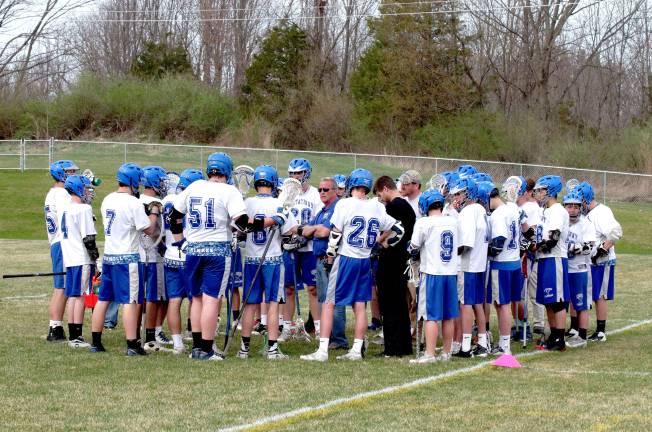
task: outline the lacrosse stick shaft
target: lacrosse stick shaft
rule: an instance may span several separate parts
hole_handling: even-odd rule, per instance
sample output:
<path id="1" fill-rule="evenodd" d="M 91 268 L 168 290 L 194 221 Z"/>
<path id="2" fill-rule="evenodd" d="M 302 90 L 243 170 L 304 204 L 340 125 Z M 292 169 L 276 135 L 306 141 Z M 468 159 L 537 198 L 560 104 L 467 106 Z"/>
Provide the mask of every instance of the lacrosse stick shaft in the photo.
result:
<path id="1" fill-rule="evenodd" d="M 57 276 L 66 275 L 66 272 L 36 272 L 36 273 L 14 274 L 7 274 L 2 276 L 3 279 L 14 278 L 34 277 L 38 277 Z"/>
<path id="2" fill-rule="evenodd" d="M 296 255 L 293 251 L 291 254 L 293 274 L 294 289 L 294 293 L 297 313 L 298 317 L 301 317 L 300 301 L 299 300 L 297 281 L 297 266 Z"/>

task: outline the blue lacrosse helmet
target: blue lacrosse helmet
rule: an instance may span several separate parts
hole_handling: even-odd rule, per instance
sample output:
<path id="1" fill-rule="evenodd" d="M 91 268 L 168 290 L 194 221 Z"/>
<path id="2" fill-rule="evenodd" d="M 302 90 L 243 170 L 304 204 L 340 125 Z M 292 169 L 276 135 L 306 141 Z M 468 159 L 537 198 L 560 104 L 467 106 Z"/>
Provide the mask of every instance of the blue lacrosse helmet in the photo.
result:
<path id="1" fill-rule="evenodd" d="M 423 192 L 419 198 L 418 204 L 420 212 L 423 216 L 428 216 L 428 209 L 435 203 L 440 202 L 443 208 L 445 200 L 443 195 L 438 190 L 434 189 L 429 189 Z"/>
<path id="2" fill-rule="evenodd" d="M 485 181 L 481 181 L 477 183 L 477 198 L 480 203 L 485 206 L 489 204 L 491 192 L 495 189 L 495 185 L 491 182 Z"/>
<path id="3" fill-rule="evenodd" d="M 493 182 L 492 177 L 488 174 L 479 172 L 475 174 L 470 177 L 477 183 L 484 182 Z"/>
<path id="4" fill-rule="evenodd" d="M 561 191 L 563 187 L 562 181 L 560 177 L 555 175 L 545 175 L 538 179 L 535 185 L 534 189 L 546 189 L 548 197 L 554 197 L 558 195 Z"/>
<path id="5" fill-rule="evenodd" d="M 86 188 L 92 187 L 91 181 L 87 177 L 80 175 L 71 175 L 66 178 L 64 186 L 65 190 L 69 192 L 71 195 L 75 195 L 84 200 L 86 199 Z"/>
<path id="6" fill-rule="evenodd" d="M 346 186 L 346 176 L 345 176 L 341 174 L 337 174 L 332 177 L 333 179 L 336 183 L 338 188 L 345 188 Z"/>
<path id="7" fill-rule="evenodd" d="M 365 169 L 359 168 L 353 170 L 347 180 L 347 191 L 349 191 L 356 187 L 365 187 L 369 191 L 371 190 L 373 183 L 373 176 L 371 172 Z"/>
<path id="8" fill-rule="evenodd" d="M 520 197 L 524 195 L 526 191 L 527 187 L 527 182 L 524 176 L 518 176 L 521 182 L 521 186 L 520 187 L 518 196 Z"/>
<path id="9" fill-rule="evenodd" d="M 70 171 L 72 170 L 76 171 L 80 168 L 71 160 L 60 160 L 50 164 L 49 171 L 54 180 L 58 182 L 65 182 L 67 175 L 66 171 Z"/>
<path id="10" fill-rule="evenodd" d="M 204 180 L 204 174 L 200 170 L 196 169 L 185 169 L 180 175 L 178 186 L 178 190 L 182 191 L 188 187 L 189 185 L 198 180 Z"/>
<path id="11" fill-rule="evenodd" d="M 573 192 L 576 192 L 579 197 L 582 202 L 583 200 L 586 204 L 590 204 L 594 200 L 595 196 L 593 188 L 590 183 L 583 181 L 573 189 Z"/>
<path id="12" fill-rule="evenodd" d="M 455 171 L 448 171 L 450 172 L 446 172 L 442 173 L 442 175 L 446 180 L 446 184 L 445 186 L 449 193 L 450 193 L 451 189 L 459 182 L 460 178 L 459 174 Z"/>
<path id="13" fill-rule="evenodd" d="M 582 203 L 582 198 L 578 192 L 574 189 L 568 193 L 563 197 L 563 205 L 570 204 L 577 204 L 581 205 Z"/>
<path id="14" fill-rule="evenodd" d="M 167 178 L 167 173 L 162 167 L 158 166 L 147 166 L 143 168 L 143 186 L 147 188 L 151 188 L 155 190 L 157 194 L 161 196 L 165 191 L 165 182 Z"/>
<path id="15" fill-rule="evenodd" d="M 288 174 L 296 173 L 300 172 L 304 172 L 304 177 L 303 175 L 302 182 L 307 181 L 310 177 L 312 169 L 310 163 L 307 159 L 303 158 L 295 158 L 290 161 L 288 168 Z"/>
<path id="16" fill-rule="evenodd" d="M 457 168 L 457 173 L 461 179 L 473 176 L 475 174 L 478 172 L 476 168 L 471 165 L 462 165 Z"/>
<path id="17" fill-rule="evenodd" d="M 125 185 L 130 187 L 134 190 L 137 191 L 141 183 L 143 175 L 143 171 L 141 167 L 134 163 L 125 163 L 119 167 L 116 177 L 118 182 Z"/>
<path id="18" fill-rule="evenodd" d="M 206 175 L 212 175 L 224 176 L 230 179 L 233 168 L 233 164 L 231 158 L 227 153 L 217 152 L 208 156 L 206 167 Z"/>
<path id="19" fill-rule="evenodd" d="M 276 169 L 270 165 L 261 165 L 255 168 L 253 178 L 253 184 L 255 189 L 258 186 L 271 186 L 273 190 L 277 188 L 278 182 L 278 177 Z"/>
<path id="20" fill-rule="evenodd" d="M 465 202 L 477 200 L 478 198 L 478 188 L 476 183 L 473 179 L 469 178 L 461 178 L 453 187 L 450 192 L 453 195 L 458 194 L 456 193 L 466 192 L 466 197 Z"/>

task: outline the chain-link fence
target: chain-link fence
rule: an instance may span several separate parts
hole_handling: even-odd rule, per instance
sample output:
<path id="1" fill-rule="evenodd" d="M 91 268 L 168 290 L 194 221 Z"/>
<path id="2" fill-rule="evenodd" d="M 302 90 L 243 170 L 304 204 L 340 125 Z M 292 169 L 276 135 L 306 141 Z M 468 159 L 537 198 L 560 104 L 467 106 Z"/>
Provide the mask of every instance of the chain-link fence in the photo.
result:
<path id="1" fill-rule="evenodd" d="M 46 169 L 51 161 L 63 159 L 72 159 L 82 168 L 91 168 L 99 177 L 112 178 L 119 165 L 127 161 L 145 165 L 159 165 L 178 172 L 186 168 L 202 168 L 208 155 L 216 151 L 224 151 L 231 155 L 235 165 L 247 164 L 253 167 L 262 164 L 275 165 L 282 177 L 290 160 L 296 157 L 303 157 L 311 161 L 313 168 L 313 179 L 338 173 L 347 174 L 356 167 L 368 168 L 375 176 L 386 174 L 395 178 L 408 169 L 415 169 L 421 172 L 424 184 L 435 173 L 454 170 L 461 164 L 472 164 L 480 171 L 490 174 L 497 183 L 512 175 L 521 175 L 535 179 L 546 174 L 560 175 L 565 181 L 572 178 L 589 181 L 595 189 L 597 198 L 604 202 L 652 203 L 652 175 L 581 169 L 540 165 L 442 158 L 287 150 L 144 143 L 114 142 L 69 141 L 51 140 L 0 140 L 0 169 L 23 170 Z"/>

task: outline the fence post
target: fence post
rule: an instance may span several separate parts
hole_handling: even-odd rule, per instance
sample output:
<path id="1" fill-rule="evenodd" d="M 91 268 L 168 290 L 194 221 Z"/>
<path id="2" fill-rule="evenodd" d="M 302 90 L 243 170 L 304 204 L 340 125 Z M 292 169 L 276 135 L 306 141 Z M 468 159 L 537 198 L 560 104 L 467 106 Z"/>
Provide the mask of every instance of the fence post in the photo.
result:
<path id="1" fill-rule="evenodd" d="M 357 169 L 357 154 L 352 155 L 354 156 L 354 169 Z"/>
<path id="2" fill-rule="evenodd" d="M 607 179 L 607 175 L 606 171 L 604 172 L 603 173 L 603 204 L 606 204 L 606 195 Z"/>
<path id="3" fill-rule="evenodd" d="M 21 172 L 24 172 L 26 163 L 25 161 L 26 157 L 25 139 L 21 138 L 20 143 L 20 150 L 19 163 Z"/>
<path id="4" fill-rule="evenodd" d="M 435 173 L 439 173 L 438 164 L 438 158 L 435 158 L 435 171 L 434 171 Z"/>
<path id="5" fill-rule="evenodd" d="M 51 164 L 53 161 L 53 154 L 54 142 L 54 138 L 52 137 L 49 138 L 48 147 L 48 153 L 49 163 Z"/>
<path id="6" fill-rule="evenodd" d="M 203 147 L 204 146 L 200 147 L 200 170 L 204 165 L 204 160 L 203 151 Z"/>
<path id="7" fill-rule="evenodd" d="M 127 163 L 127 144 L 125 143 L 123 144 L 124 148 L 124 162 L 122 163 Z"/>
<path id="8" fill-rule="evenodd" d="M 275 151 L 275 167 L 278 173 L 278 167 L 279 155 L 279 151 L 277 148 Z"/>
<path id="9" fill-rule="evenodd" d="M 522 178 L 523 174 L 523 164 L 520 164 L 520 174 L 519 174 Z"/>

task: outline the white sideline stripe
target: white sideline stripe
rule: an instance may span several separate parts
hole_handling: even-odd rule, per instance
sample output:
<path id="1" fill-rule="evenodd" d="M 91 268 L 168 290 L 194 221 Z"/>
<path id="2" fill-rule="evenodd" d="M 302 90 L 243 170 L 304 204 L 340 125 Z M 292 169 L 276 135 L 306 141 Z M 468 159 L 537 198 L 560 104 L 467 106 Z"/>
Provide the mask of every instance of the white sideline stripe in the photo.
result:
<path id="1" fill-rule="evenodd" d="M 542 368 L 526 366 L 527 370 L 541 371 L 542 372 L 559 374 L 572 375 L 584 374 L 605 376 L 608 375 L 618 376 L 635 377 L 643 377 L 652 376 L 652 372 L 642 371 L 622 371 L 604 370 L 600 371 L 590 370 L 564 369 Z"/>
<path id="2" fill-rule="evenodd" d="M 280 414 L 275 415 L 262 418 L 253 422 L 224 428 L 217 430 L 220 432 L 233 432 L 261 426 L 316 411 L 327 409 L 342 404 L 378 396 L 416 387 L 477 370 L 489 365 L 492 361 L 483 361 L 472 366 L 454 370 L 443 373 L 422 378 L 402 384 L 391 386 L 376 390 L 359 393 L 351 396 L 332 400 L 319 405 L 303 407 Z M 640 321 L 606 333 L 612 335 L 624 332 L 631 329 L 652 323 L 652 319 Z M 517 358 L 524 358 L 536 356 L 546 353 L 546 351 L 534 351 L 516 355 Z"/>
<path id="3" fill-rule="evenodd" d="M 16 296 L 4 297 L 0 298 L 0 301 L 21 300 L 26 299 L 43 298 L 47 296 L 46 294 L 38 294 L 40 295 L 36 295 Z"/>

